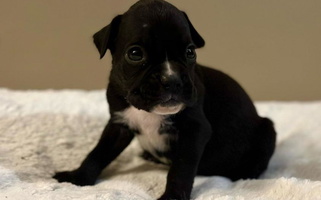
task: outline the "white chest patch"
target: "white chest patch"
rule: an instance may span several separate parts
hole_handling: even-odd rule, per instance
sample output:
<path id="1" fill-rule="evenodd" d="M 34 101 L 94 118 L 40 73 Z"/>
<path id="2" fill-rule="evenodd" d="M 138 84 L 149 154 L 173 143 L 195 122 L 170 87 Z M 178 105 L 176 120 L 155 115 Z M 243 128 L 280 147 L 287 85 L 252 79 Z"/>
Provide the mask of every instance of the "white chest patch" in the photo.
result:
<path id="1" fill-rule="evenodd" d="M 160 135 L 159 131 L 162 126 L 171 125 L 171 123 L 166 120 L 166 116 L 161 115 L 144 111 L 131 106 L 125 110 L 117 113 L 118 118 L 115 122 L 126 124 L 129 128 L 140 131 L 136 136 L 142 148 L 150 153 L 155 157 L 162 161 L 165 161 L 157 155 L 156 151 L 162 152 L 166 152 L 169 148 L 169 143 L 171 139 L 174 139 L 172 135 L 163 133 Z"/>

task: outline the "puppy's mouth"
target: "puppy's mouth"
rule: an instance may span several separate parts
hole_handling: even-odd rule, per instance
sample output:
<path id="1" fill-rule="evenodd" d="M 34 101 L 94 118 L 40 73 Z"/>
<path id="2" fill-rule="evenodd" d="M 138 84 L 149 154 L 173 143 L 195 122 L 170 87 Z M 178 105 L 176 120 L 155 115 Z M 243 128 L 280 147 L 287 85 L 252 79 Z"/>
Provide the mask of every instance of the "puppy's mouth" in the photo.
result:
<path id="1" fill-rule="evenodd" d="M 175 114 L 182 110 L 184 108 L 184 104 L 179 101 L 174 95 L 170 94 L 168 94 L 162 98 L 160 103 L 153 107 L 153 109 L 151 109 L 151 112 L 156 114 L 163 115 L 170 115 Z"/>
<path id="2" fill-rule="evenodd" d="M 149 112 L 161 115 L 172 115 L 177 113 L 185 108 L 185 102 L 181 94 L 177 94 L 170 92 L 160 92 L 153 90 L 148 90 L 148 94 L 147 92 L 143 93 L 139 90 L 131 90 L 128 94 L 127 98 L 127 102 L 138 109 L 141 109 L 146 111 Z"/>

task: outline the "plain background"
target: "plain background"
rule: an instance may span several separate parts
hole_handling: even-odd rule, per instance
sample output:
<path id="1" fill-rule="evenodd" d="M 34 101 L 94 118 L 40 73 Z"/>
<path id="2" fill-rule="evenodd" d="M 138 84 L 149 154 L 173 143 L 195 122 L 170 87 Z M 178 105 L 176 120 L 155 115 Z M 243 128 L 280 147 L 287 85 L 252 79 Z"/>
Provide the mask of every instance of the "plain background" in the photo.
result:
<path id="1" fill-rule="evenodd" d="M 198 62 L 221 70 L 229 74 L 240 82 L 254 100 L 321 100 L 321 0 L 179 0 L 168 0 L 180 9 L 185 11 L 196 28 L 206 41 L 206 47 L 198 50 Z M 111 58 L 109 54 L 101 60 L 92 42 L 92 35 L 111 21 L 113 17 L 126 11 L 135 0 L 77 0 L 72 1 L 60 0 L 45 1 L 41 0 L 1 0 L 0 5 L 0 87 L 23 90 L 30 89 L 101 89 L 106 87 L 111 66 Z"/>

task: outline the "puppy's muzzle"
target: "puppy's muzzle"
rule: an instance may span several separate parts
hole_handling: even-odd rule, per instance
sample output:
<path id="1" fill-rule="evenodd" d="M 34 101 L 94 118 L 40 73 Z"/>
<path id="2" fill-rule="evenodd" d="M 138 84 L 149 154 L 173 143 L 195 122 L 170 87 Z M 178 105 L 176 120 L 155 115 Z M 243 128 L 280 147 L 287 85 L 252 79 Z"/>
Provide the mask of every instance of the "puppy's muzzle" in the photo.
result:
<path id="1" fill-rule="evenodd" d="M 128 94 L 127 99 L 129 103 L 139 109 L 142 109 L 146 111 L 151 112 L 162 115 L 168 115 L 175 114 L 182 110 L 188 102 L 192 99 L 191 80 L 187 78 L 187 74 L 179 71 L 181 66 L 172 64 L 167 61 L 164 63 L 151 67 L 149 73 L 146 73 L 144 77 L 139 81 L 137 85 L 133 85 Z"/>
<path id="2" fill-rule="evenodd" d="M 183 84 L 181 78 L 176 74 L 171 74 L 169 75 L 161 75 L 159 79 L 161 84 L 165 90 L 173 93 L 177 93 L 182 87 Z"/>
<path id="3" fill-rule="evenodd" d="M 180 77 L 175 73 L 171 74 L 163 74 L 159 76 L 159 81 L 164 92 L 161 96 L 161 102 L 152 109 L 151 112 L 162 115 L 166 115 L 175 114 L 181 110 L 183 109 L 184 105 L 179 99 L 179 95 L 181 94 L 182 86 L 183 88 L 183 83 Z"/>

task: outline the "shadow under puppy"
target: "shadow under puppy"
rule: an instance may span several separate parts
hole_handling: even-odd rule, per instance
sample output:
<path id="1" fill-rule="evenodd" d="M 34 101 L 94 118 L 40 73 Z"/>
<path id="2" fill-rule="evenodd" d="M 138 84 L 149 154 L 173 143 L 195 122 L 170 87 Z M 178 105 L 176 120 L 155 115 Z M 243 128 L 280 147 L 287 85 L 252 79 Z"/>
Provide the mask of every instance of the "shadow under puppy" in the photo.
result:
<path id="1" fill-rule="evenodd" d="M 159 162 L 170 165 L 165 192 L 159 199 L 189 199 L 193 184 L 194 176 L 199 175 L 218 175 L 227 177 L 233 180 L 241 179 L 256 178 L 265 170 L 274 151 L 276 135 L 272 122 L 268 119 L 259 117 L 253 104 L 249 97 L 237 82 L 222 72 L 202 66 L 196 63 L 196 56 L 195 49 L 204 46 L 205 42 L 192 25 L 186 14 L 170 4 L 162 0 L 140 0 L 125 13 L 114 18 L 112 22 L 94 35 L 94 41 L 102 59 L 108 48 L 112 56 L 112 69 L 107 94 L 111 117 L 97 145 L 89 154 L 77 170 L 57 173 L 54 177 L 60 182 L 70 182 L 77 185 L 92 185 L 105 167 L 113 161 L 130 143 L 135 135 L 145 151 L 145 157 L 151 157 Z"/>

